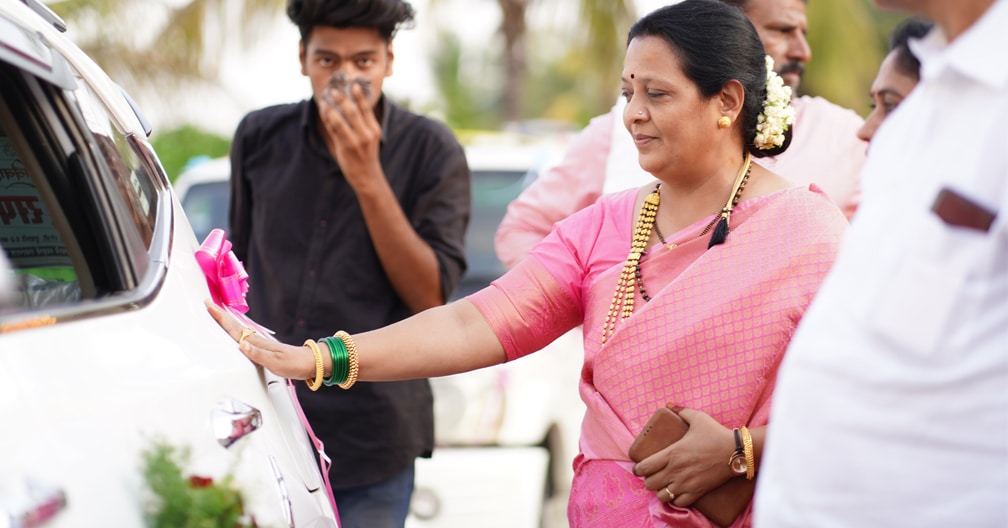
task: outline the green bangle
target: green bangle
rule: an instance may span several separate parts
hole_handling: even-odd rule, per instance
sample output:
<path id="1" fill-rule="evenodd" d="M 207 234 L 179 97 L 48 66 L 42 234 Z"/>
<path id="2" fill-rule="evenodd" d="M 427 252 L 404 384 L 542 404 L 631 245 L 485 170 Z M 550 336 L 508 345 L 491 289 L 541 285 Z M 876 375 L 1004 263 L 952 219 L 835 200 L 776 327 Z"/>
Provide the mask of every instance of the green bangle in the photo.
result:
<path id="1" fill-rule="evenodd" d="M 326 337 L 318 340 L 325 343 L 329 349 L 332 361 L 332 370 L 330 376 L 324 380 L 325 386 L 329 386 L 338 385 L 345 382 L 349 373 L 349 364 L 348 351 L 346 346 L 341 339 L 330 337 Z"/>

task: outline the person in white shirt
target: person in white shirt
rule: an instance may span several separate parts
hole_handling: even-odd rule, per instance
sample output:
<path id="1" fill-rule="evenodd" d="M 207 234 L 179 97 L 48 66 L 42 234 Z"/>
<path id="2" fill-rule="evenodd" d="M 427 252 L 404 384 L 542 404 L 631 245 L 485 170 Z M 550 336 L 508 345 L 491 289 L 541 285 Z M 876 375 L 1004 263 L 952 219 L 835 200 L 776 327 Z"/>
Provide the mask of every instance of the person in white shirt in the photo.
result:
<path id="1" fill-rule="evenodd" d="M 921 62 L 921 82 L 874 134 L 862 179 L 863 197 L 837 260 L 801 322 L 782 363 L 759 475 L 754 511 L 756 528 L 814 527 L 1008 527 L 1008 120 L 1008 63 L 1001 54 L 1008 48 L 1008 0 L 961 0 L 953 3 L 918 0 L 875 0 L 880 6 L 903 8 L 934 20 L 936 28 L 910 46 Z"/>
<path id="2" fill-rule="evenodd" d="M 510 268 L 550 232 L 554 223 L 593 203 L 602 194 L 644 185 L 654 179 L 639 166 L 636 148 L 623 123 L 624 101 L 620 98 L 609 113 L 594 118 L 574 139 L 561 162 L 543 173 L 510 205 L 495 235 L 495 249 L 500 260 Z M 791 99 L 796 115 L 792 144 L 786 152 L 774 157 L 760 158 L 757 163 L 798 185 L 807 186 L 813 182 L 850 218 L 856 209 L 860 194 L 859 175 L 865 159 L 865 146 L 855 135 L 864 120 L 853 111 L 836 105 L 820 97 L 802 96 Z M 768 54 L 774 59 L 775 70 L 795 92 L 812 54 L 805 36 L 807 29 L 806 0 L 720 0 L 741 8 L 755 28 Z"/>

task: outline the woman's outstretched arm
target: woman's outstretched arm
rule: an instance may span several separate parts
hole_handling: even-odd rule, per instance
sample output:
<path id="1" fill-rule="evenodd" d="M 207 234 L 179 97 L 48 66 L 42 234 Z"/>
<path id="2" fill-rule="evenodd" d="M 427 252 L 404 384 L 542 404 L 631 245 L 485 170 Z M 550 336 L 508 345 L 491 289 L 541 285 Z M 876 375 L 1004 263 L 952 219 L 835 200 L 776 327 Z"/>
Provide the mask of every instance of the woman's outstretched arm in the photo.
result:
<path id="1" fill-rule="evenodd" d="M 505 362 L 504 349 L 489 325 L 473 304 L 466 299 L 426 310 L 404 320 L 382 328 L 352 336 L 357 348 L 359 360 L 359 379 L 363 381 L 387 381 L 441 376 L 468 371 Z M 241 340 L 239 349 L 255 363 L 261 365 L 280 376 L 295 379 L 309 379 L 315 376 L 314 354 L 308 346 L 284 344 L 256 333 L 240 339 L 247 325 L 239 319 L 210 301 L 206 301 L 207 310 L 235 341 Z M 332 371 L 331 354 L 323 353 L 324 376 L 328 377 Z"/>

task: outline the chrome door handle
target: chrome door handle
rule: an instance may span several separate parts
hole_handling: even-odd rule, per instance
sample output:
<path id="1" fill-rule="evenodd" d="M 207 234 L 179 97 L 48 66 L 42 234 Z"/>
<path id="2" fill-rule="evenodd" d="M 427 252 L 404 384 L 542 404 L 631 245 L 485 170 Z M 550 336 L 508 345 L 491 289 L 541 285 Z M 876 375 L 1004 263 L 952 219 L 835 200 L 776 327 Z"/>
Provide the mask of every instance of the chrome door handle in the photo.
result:
<path id="1" fill-rule="evenodd" d="M 262 416 L 259 410 L 249 405 L 233 399 L 219 401 L 216 408 L 211 412 L 211 423 L 217 441 L 226 449 L 248 434 L 260 428 L 262 424 Z"/>
<path id="2" fill-rule="evenodd" d="M 295 524 L 291 502 L 284 478 L 280 470 L 279 466 L 274 457 L 270 454 L 269 460 L 279 491 L 281 506 L 288 528 L 294 528 Z"/>

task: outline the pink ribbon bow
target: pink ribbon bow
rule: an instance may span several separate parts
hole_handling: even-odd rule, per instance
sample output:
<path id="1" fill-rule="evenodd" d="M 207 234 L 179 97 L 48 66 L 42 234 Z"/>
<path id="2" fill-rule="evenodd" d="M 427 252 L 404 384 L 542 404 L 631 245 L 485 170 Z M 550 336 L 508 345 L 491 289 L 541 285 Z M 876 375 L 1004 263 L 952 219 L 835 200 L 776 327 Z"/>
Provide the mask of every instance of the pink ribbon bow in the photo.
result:
<path id="1" fill-rule="evenodd" d="M 231 250 L 232 245 L 226 238 L 225 231 L 216 227 L 209 233 L 199 249 L 195 252 L 195 256 L 205 276 L 214 302 L 232 313 L 250 327 L 255 328 L 261 335 L 272 337 L 273 332 L 256 323 L 244 315 L 249 309 L 246 299 L 248 288 L 248 275 L 242 263 Z M 329 479 L 329 471 L 331 461 L 325 452 L 323 442 L 316 436 L 303 411 L 292 381 L 288 379 L 287 384 L 300 419 L 309 437 L 319 456 L 321 471 L 328 498 L 338 522 L 339 518 Z"/>
<path id="2" fill-rule="evenodd" d="M 209 233 L 199 249 L 195 253 L 196 258 L 204 273 L 214 302 L 219 305 L 241 313 L 246 313 L 249 308 L 245 299 L 248 289 L 248 275 L 242 263 L 231 250 L 232 244 L 227 240 L 223 229 L 215 228 Z"/>

